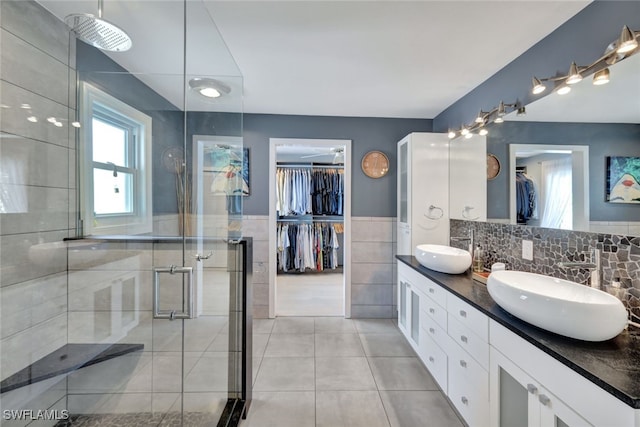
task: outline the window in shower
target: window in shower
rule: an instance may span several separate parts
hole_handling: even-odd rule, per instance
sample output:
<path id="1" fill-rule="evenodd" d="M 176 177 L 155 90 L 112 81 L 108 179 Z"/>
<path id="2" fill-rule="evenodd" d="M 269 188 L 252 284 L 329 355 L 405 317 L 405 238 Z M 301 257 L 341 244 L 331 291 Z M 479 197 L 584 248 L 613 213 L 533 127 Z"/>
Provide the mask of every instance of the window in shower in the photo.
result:
<path id="1" fill-rule="evenodd" d="M 82 86 L 81 124 L 83 123 L 81 150 L 83 151 L 81 169 L 83 231 L 84 235 L 113 234 L 138 234 L 152 231 L 151 208 L 151 118 L 130 106 L 85 82 Z"/>

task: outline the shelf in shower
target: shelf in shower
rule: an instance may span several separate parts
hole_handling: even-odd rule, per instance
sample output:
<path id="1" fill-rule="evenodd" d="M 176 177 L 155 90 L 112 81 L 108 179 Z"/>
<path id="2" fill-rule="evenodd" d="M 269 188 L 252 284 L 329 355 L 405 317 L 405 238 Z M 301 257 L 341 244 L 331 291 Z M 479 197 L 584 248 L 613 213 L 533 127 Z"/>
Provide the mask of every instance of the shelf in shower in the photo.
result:
<path id="1" fill-rule="evenodd" d="M 63 346 L 0 382 L 0 393 L 4 393 L 60 375 L 72 372 L 78 369 L 115 358 L 123 355 L 144 349 L 144 344 L 67 344 Z"/>

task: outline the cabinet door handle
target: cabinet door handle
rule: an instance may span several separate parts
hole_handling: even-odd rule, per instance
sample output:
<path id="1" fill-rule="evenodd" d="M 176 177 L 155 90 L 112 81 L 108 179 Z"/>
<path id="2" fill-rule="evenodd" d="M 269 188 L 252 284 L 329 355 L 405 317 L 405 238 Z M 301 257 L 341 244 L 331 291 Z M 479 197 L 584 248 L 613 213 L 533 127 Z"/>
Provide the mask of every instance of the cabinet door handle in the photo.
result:
<path id="1" fill-rule="evenodd" d="M 429 361 L 433 363 L 435 361 L 433 357 L 431 355 L 429 358 Z"/>
<path id="2" fill-rule="evenodd" d="M 459 313 L 461 317 L 465 317 L 466 319 L 467 315 L 467 312 L 464 310 L 460 310 Z"/>
<path id="3" fill-rule="evenodd" d="M 429 293 L 435 293 L 435 290 L 433 288 L 429 288 Z"/>
<path id="4" fill-rule="evenodd" d="M 433 328 L 429 328 L 429 332 L 433 334 L 435 333 L 435 329 Z"/>
<path id="5" fill-rule="evenodd" d="M 468 338 L 466 336 L 462 335 L 460 338 L 463 343 L 467 343 L 468 342 Z"/>
<path id="6" fill-rule="evenodd" d="M 461 399 L 462 403 L 466 405 L 468 405 L 468 399 L 464 396 L 462 396 Z"/>
<path id="7" fill-rule="evenodd" d="M 461 361 L 459 362 L 461 367 L 466 368 L 467 366 L 467 362 L 463 360 L 459 360 Z"/>
<path id="8" fill-rule="evenodd" d="M 540 403 L 541 403 L 545 406 L 548 406 L 551 401 L 551 399 L 547 396 L 543 394 L 542 394 L 538 396 Z"/>
<path id="9" fill-rule="evenodd" d="M 433 314 L 435 313 L 435 309 L 434 308 L 430 308 L 429 311 L 432 315 Z"/>
<path id="10" fill-rule="evenodd" d="M 536 394 L 538 391 L 537 387 L 535 385 L 531 384 L 527 384 L 527 391 L 532 394 Z"/>

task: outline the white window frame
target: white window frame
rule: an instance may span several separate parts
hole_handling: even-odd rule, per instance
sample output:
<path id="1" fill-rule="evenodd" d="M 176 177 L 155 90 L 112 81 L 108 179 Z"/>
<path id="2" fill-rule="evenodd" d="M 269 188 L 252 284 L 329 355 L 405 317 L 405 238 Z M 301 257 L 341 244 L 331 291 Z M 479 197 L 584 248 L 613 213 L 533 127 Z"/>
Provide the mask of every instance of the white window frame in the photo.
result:
<path id="1" fill-rule="evenodd" d="M 83 228 L 82 232 L 86 236 L 96 235 L 135 234 L 151 233 L 153 228 L 152 211 L 152 118 L 86 82 L 82 82 L 80 88 L 81 92 L 80 103 L 80 120 L 83 125 L 80 134 L 80 211 Z M 133 187 L 133 213 L 102 215 L 98 218 L 94 218 L 93 172 L 94 168 L 92 145 L 92 119 L 94 115 L 94 109 L 99 109 L 102 116 L 106 110 L 112 112 L 115 117 L 124 118 L 129 125 L 136 128 L 135 133 L 137 137 L 134 144 L 135 170 Z"/>

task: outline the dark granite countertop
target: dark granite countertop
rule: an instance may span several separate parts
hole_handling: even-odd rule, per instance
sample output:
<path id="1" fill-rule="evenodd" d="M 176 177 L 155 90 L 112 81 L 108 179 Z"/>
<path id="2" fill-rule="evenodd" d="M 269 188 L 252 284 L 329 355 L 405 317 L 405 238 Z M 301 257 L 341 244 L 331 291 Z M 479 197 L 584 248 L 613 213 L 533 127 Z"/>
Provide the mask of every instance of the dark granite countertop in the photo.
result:
<path id="1" fill-rule="evenodd" d="M 613 339 L 602 342 L 588 342 L 565 337 L 540 329 L 513 316 L 497 305 L 489 294 L 485 285 L 473 280 L 470 274 L 452 275 L 436 272 L 420 265 L 415 257 L 398 255 L 397 259 L 438 284 L 532 344 L 633 408 L 640 409 L 640 330 L 631 327 Z"/>

